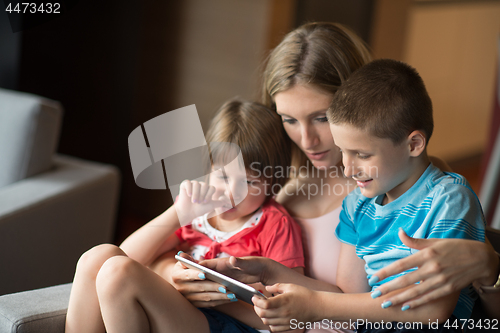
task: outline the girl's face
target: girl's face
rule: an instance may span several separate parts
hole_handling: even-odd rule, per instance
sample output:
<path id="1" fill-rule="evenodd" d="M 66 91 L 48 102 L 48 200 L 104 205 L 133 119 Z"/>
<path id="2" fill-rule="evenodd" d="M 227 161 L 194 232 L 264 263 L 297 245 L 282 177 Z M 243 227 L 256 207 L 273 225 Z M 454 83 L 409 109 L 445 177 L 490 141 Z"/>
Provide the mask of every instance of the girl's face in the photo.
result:
<path id="1" fill-rule="evenodd" d="M 231 203 L 216 210 L 217 215 L 224 220 L 245 223 L 257 209 L 263 204 L 266 199 L 266 194 L 268 189 L 265 181 L 249 172 L 245 171 L 241 166 L 237 166 L 238 162 L 225 165 L 223 169 L 215 167 L 210 176 L 210 184 L 216 188 L 216 192 L 213 197 L 225 196 L 230 199 Z"/>
<path id="2" fill-rule="evenodd" d="M 332 100 L 332 96 L 321 91 L 310 85 L 305 85 L 298 84 L 285 91 L 277 93 L 274 97 L 276 105 L 277 112 L 282 118 L 284 128 L 288 135 L 307 156 L 312 163 L 317 168 L 327 168 L 338 165 L 341 160 L 341 156 L 339 148 L 335 146 L 326 115 L 326 112 Z"/>

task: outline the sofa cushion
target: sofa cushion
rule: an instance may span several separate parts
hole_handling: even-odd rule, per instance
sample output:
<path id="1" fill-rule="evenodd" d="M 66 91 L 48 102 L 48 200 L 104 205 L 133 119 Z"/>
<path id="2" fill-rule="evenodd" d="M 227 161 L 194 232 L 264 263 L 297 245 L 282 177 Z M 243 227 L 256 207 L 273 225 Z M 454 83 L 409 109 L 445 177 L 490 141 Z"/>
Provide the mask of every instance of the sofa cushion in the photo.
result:
<path id="1" fill-rule="evenodd" d="M 64 333 L 65 320 L 72 283 L 57 286 L 12 294 L 0 296 L 0 332 L 9 333 Z"/>
<path id="2" fill-rule="evenodd" d="M 30 94 L 1 89 L 0 90 L 0 186 L 1 187 L 50 169 L 52 165 L 52 160 L 58 141 L 62 115 L 61 103 Z"/>

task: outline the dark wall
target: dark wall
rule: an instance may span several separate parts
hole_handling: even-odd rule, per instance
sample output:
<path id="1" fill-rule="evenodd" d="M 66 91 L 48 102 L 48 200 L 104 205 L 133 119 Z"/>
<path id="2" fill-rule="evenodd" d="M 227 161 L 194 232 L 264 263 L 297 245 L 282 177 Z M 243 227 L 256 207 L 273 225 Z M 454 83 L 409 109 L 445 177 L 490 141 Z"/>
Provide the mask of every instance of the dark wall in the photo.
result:
<path id="1" fill-rule="evenodd" d="M 166 191 L 142 190 L 135 185 L 129 160 L 127 139 L 130 132 L 146 120 L 173 109 L 175 90 L 175 49 L 180 6 L 163 2 L 116 1 L 81 1 L 60 17 L 22 32 L 22 37 L 18 89 L 61 101 L 65 110 L 59 146 L 59 153 L 116 165 L 122 171 L 122 186 L 119 215 L 119 222 L 123 216 L 132 214 L 148 219 L 162 212 L 154 202 L 162 201 L 162 209 L 171 202 Z"/>
<path id="2" fill-rule="evenodd" d="M 22 35 L 21 33 L 13 33 L 8 18 L 7 12 L 3 10 L 2 6 L 0 6 L 0 31 L 0 87 L 8 89 L 18 89 L 18 80 L 20 56 L 21 39 Z"/>
<path id="3" fill-rule="evenodd" d="M 371 26 L 373 9 L 375 5 L 373 0 L 297 0 L 297 4 L 296 27 L 307 22 L 320 21 L 335 22 L 347 25 L 362 38 L 365 42 L 370 43 L 369 39 Z"/>
<path id="4" fill-rule="evenodd" d="M 101 1 L 91 0 L 81 1 L 71 0 L 71 6 L 66 6 L 63 15 L 14 34 L 10 31 L 6 40 L 2 37 L 0 51 L 9 50 L 11 54 L 9 63 L 2 57 L 0 70 L 9 69 L 12 73 L 9 87 L 61 101 L 65 109 L 59 148 L 60 153 L 115 165 L 122 171 L 122 186 L 118 222 L 118 234 L 124 217 L 135 216 L 142 221 L 146 221 L 161 213 L 172 202 L 169 191 L 144 190 L 135 185 L 128 155 L 128 136 L 132 130 L 144 122 L 165 112 L 184 106 L 177 103 L 179 73 L 177 67 L 181 55 L 179 45 L 182 38 L 184 18 L 189 6 L 179 1 Z M 297 0 L 295 17 L 297 25 L 307 21 L 335 21 L 347 24 L 367 41 L 372 9 L 372 0 Z"/>

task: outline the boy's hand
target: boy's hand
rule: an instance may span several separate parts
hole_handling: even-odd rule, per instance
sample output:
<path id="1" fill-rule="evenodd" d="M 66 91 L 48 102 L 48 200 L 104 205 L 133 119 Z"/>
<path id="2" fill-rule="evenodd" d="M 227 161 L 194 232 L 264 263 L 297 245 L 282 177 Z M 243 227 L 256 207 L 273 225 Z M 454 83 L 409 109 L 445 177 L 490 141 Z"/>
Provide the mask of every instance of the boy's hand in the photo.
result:
<path id="1" fill-rule="evenodd" d="M 217 208 L 221 207 L 228 208 L 232 208 L 229 198 L 222 196 L 217 196 L 215 187 L 207 185 L 207 183 L 195 181 L 186 180 L 181 183 L 179 196 L 174 205 L 178 215 L 180 224 L 182 226 L 189 224 L 193 219 L 197 217 L 213 211 Z"/>
<path id="2" fill-rule="evenodd" d="M 266 287 L 267 291 L 275 295 L 275 296 L 267 299 L 263 299 L 255 296 L 252 299 L 255 311 L 262 320 L 264 324 L 269 325 L 272 332 L 278 332 L 290 330 L 291 320 L 295 320 L 298 322 L 312 322 L 317 320 L 314 317 L 314 312 L 315 304 L 319 304 L 316 300 L 316 296 L 317 292 L 301 286 L 293 284 L 287 284 L 279 283 L 274 285 Z"/>

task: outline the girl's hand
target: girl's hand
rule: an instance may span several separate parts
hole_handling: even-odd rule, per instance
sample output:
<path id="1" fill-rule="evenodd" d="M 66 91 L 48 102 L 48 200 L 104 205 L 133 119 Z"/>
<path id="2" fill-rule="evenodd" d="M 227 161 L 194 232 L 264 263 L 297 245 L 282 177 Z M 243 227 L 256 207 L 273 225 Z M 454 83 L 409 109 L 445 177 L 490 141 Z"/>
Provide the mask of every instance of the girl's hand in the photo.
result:
<path id="1" fill-rule="evenodd" d="M 177 262 L 172 269 L 171 274 L 172 285 L 187 299 L 196 307 L 212 307 L 234 301 L 236 299 L 234 294 L 226 290 L 225 287 L 217 283 L 205 279 L 204 274 L 199 271 L 185 267 L 181 262 Z M 195 262 L 195 260 L 185 253 L 182 256 Z"/>
<path id="2" fill-rule="evenodd" d="M 174 205 L 178 215 L 180 224 L 182 226 L 189 224 L 193 219 L 197 217 L 213 211 L 217 208 L 222 207 L 232 208 L 231 202 L 227 197 L 216 194 L 216 190 L 214 186 L 209 186 L 207 183 L 195 181 L 186 180 L 181 183 L 179 196 Z"/>
<path id="3" fill-rule="evenodd" d="M 279 283 L 274 285 L 266 287 L 267 291 L 274 294 L 276 296 L 266 299 L 260 298 L 255 295 L 252 299 L 255 311 L 262 320 L 264 324 L 269 325 L 272 332 L 286 331 L 291 329 L 291 319 L 296 320 L 298 322 L 310 322 L 315 321 L 314 314 L 314 303 L 318 304 L 316 298 L 317 292 L 301 286 L 293 284 L 287 284 Z"/>
<path id="4" fill-rule="evenodd" d="M 374 274 L 380 281 L 390 276 L 403 272 L 417 266 L 417 270 L 386 283 L 377 288 L 383 295 L 395 290 L 409 286 L 415 285 L 389 299 L 393 305 L 399 304 L 408 305 L 410 309 L 418 307 L 431 301 L 448 295 L 465 287 L 474 282 L 484 285 L 492 285 L 496 280 L 498 268 L 498 258 L 490 244 L 477 241 L 458 239 L 415 239 L 407 235 L 404 231 L 400 229 L 399 236 L 403 243 L 409 247 L 420 251 L 410 256 L 395 262 Z"/>

